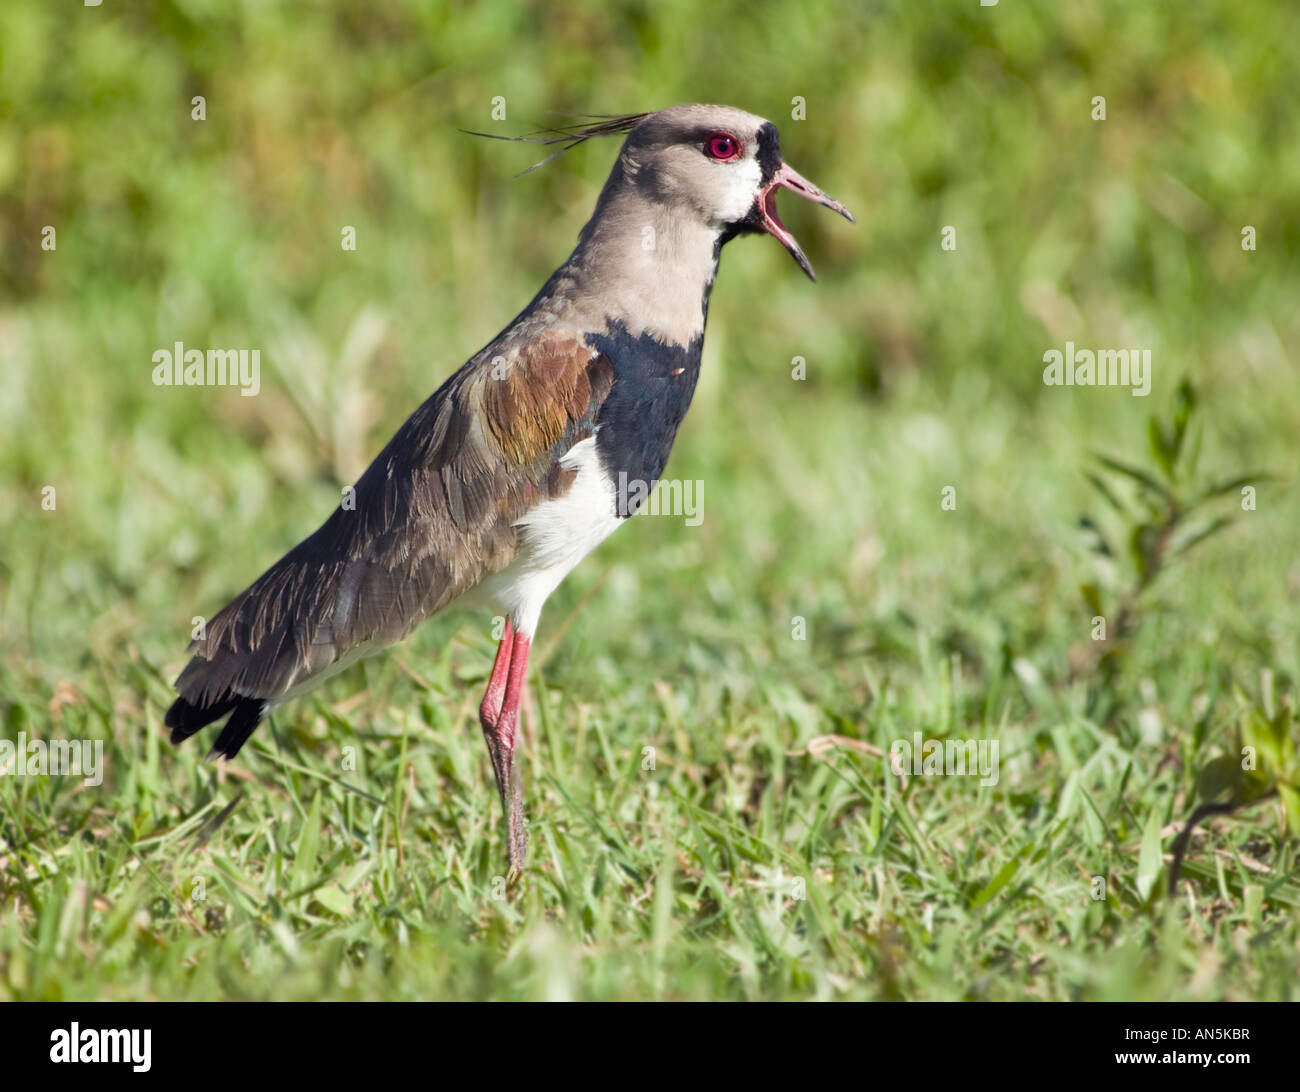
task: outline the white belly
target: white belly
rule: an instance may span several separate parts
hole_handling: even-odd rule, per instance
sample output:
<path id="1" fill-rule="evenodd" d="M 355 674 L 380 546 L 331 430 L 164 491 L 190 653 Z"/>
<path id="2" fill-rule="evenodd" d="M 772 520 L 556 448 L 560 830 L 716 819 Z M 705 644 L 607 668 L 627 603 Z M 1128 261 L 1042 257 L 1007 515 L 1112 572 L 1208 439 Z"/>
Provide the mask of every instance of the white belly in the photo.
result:
<path id="1" fill-rule="evenodd" d="M 545 600 L 582 559 L 624 522 L 616 513 L 616 490 L 601 466 L 594 436 L 580 441 L 561 459 L 561 467 L 578 471 L 568 491 L 563 496 L 541 502 L 515 524 L 520 530 L 520 549 L 508 567 L 485 579 L 467 598 L 511 619 L 516 629 L 532 636 Z"/>

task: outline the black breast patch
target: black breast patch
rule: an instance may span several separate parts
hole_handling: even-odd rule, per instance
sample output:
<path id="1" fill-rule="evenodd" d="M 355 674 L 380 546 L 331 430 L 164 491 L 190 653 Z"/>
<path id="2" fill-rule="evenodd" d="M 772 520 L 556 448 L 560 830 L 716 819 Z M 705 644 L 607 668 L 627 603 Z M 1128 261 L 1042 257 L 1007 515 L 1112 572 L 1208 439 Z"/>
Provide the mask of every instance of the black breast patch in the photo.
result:
<path id="1" fill-rule="evenodd" d="M 597 416 L 597 450 L 605 470 L 613 482 L 620 498 L 632 498 L 632 504 L 620 504 L 619 516 L 634 515 L 637 500 L 646 496 L 666 465 L 675 436 L 689 406 L 699 374 L 703 340 L 702 333 L 686 345 L 667 345 L 647 334 L 632 338 L 621 323 L 613 323 L 604 334 L 589 334 L 586 342 L 609 359 L 614 369 L 614 383 Z"/>

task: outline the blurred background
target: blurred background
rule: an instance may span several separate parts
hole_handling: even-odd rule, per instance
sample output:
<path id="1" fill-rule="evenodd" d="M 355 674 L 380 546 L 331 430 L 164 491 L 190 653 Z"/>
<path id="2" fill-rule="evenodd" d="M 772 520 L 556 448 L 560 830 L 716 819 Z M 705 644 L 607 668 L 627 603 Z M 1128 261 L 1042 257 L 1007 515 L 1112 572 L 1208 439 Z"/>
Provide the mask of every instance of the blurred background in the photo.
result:
<path id="1" fill-rule="evenodd" d="M 543 639 L 568 626 L 545 666 L 548 683 L 596 702 L 616 688 L 648 723 L 661 718 L 655 687 L 667 680 L 683 710 L 763 706 L 799 740 L 825 728 L 826 710 L 854 724 L 870 702 L 869 669 L 924 693 L 932 652 L 957 652 L 974 675 L 986 718 L 1037 716 L 1008 666 L 1017 659 L 1064 687 L 1092 614 L 1077 589 L 1093 576 L 1077 522 L 1097 501 L 1084 474 L 1091 451 L 1148 461 L 1148 416 L 1170 414 L 1183 378 L 1198 390 L 1205 465 L 1219 477 L 1266 468 L 1280 479 L 1160 589 L 1125 686 L 1183 710 L 1211 673 L 1245 685 L 1264 668 L 1284 680 L 1297 675 L 1296 438 L 1300 431 L 1300 130 L 1295 121 L 1300 18 L 1294 5 L 1238 0 L 1168 4 L 1081 0 L 1065 5 L 875 2 L 473 4 L 187 0 L 81 5 L 7 0 L 0 15 L 0 701 L 7 733 L 104 725 L 124 749 L 157 727 L 195 615 L 209 615 L 319 522 L 409 412 L 512 317 L 574 245 L 618 148 L 595 140 L 520 178 L 539 150 L 466 136 L 461 128 L 513 135 L 587 115 L 642 111 L 689 101 L 730 103 L 776 121 L 787 160 L 856 213 L 856 227 L 788 198 L 781 211 L 819 272 L 812 285 L 772 239 L 743 239 L 726 248 L 709 318 L 703 379 L 666 474 L 704 482 L 704 524 L 648 518 L 610 541 L 555 596 L 542 623 Z M 1043 352 L 1075 345 L 1152 349 L 1152 393 L 1043 386 Z M 174 344 L 261 349 L 261 391 L 154 387 L 152 353 Z M 478 680 L 491 653 L 484 620 L 444 619 L 427 626 L 397 657 L 419 674 L 450 647 L 452 678 Z M 296 714 L 300 732 L 324 740 L 334 725 L 319 702 Z M 812 639 L 790 650 L 793 616 L 806 618 Z M 326 689 L 324 703 L 356 691 L 355 675 Z M 392 663 L 362 670 L 412 685 Z"/>
<path id="2" fill-rule="evenodd" d="M 856 229 L 787 198 L 783 211 L 819 268 L 820 284 L 808 284 L 777 245 L 750 238 L 728 248 L 712 304 L 702 388 L 668 473 L 708 482 L 708 519 L 698 535 L 648 526 L 607 548 L 617 558 L 688 552 L 712 579 L 727 580 L 724 558 L 744 554 L 769 582 L 754 593 L 823 600 L 841 623 L 910 576 L 940 587 L 941 573 L 1009 563 L 1005 535 L 1037 535 L 1043 561 L 1062 496 L 1086 488 L 1074 465 L 1092 448 L 1144 450 L 1144 416 L 1169 403 L 1179 377 L 1194 376 L 1214 414 L 1211 443 L 1246 465 L 1292 452 L 1300 420 L 1295 354 L 1300 333 L 1300 135 L 1292 117 L 1300 60 L 1285 45 L 1296 11 L 1270 3 L 1141 4 L 1084 2 L 1062 9 L 952 5 L 939 14 L 905 3 L 656 4 L 521 10 L 514 4 L 276 4 L 191 1 L 100 6 L 6 4 L 0 84 L 1 468 L 9 546 L 3 564 L 6 662 L 41 675 L 135 642 L 174 663 L 192 615 L 210 612 L 317 521 L 415 405 L 504 325 L 573 246 L 617 149 L 594 141 L 519 179 L 536 150 L 472 138 L 458 128 L 518 134 L 585 114 L 647 110 L 682 101 L 729 102 L 777 121 L 788 160 L 856 211 Z M 1041 354 L 1071 338 L 1078 346 L 1152 347 L 1153 394 L 1044 387 Z M 261 348 L 262 393 L 152 386 L 152 353 L 179 340 L 188 346 Z M 960 486 L 962 523 L 986 530 L 935 542 L 933 502 L 944 484 Z M 43 486 L 57 487 L 58 516 L 40 509 Z M 804 383 L 791 382 L 792 357 L 808 360 Z M 1242 226 L 1256 228 L 1258 250 L 1242 251 Z M 940 249 L 945 225 L 956 227 L 957 250 Z M 44 226 L 56 228 L 57 251 L 41 250 Z M 356 251 L 341 248 L 343 227 L 356 227 Z M 206 121 L 192 120 L 194 95 L 206 99 Z M 1096 95 L 1106 97 L 1106 120 L 1091 120 Z M 806 120 L 791 120 L 794 97 L 806 101 Z M 889 590 L 875 585 L 887 556 Z"/>

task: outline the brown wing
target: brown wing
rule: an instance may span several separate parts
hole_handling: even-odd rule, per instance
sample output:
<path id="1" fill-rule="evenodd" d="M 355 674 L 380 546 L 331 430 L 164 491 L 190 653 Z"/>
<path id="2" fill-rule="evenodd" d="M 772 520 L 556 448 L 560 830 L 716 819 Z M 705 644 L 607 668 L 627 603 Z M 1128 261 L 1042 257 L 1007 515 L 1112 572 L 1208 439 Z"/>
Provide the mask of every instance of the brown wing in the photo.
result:
<path id="1" fill-rule="evenodd" d="M 272 699 L 346 662 L 350 652 L 401 640 L 418 624 L 509 563 L 517 548 L 516 521 L 539 500 L 560 495 L 571 486 L 573 472 L 561 468 L 558 461 L 571 446 L 593 433 L 595 416 L 614 382 L 611 364 L 575 336 L 551 333 L 497 354 L 490 346 L 444 383 L 403 425 L 355 485 L 355 507 L 343 503 L 315 533 L 295 547 L 207 624 L 205 639 L 191 644 L 193 658 L 177 680 L 177 690 L 192 705 L 209 706 L 235 695 Z"/>

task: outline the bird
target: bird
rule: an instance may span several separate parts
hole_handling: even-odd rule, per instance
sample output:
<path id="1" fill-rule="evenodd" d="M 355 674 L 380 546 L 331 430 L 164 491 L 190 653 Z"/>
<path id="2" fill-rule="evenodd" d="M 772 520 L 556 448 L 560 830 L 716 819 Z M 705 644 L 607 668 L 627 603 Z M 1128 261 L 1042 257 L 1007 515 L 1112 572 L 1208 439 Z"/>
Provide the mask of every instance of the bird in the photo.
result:
<path id="1" fill-rule="evenodd" d="M 853 220 L 850 211 L 784 162 L 776 125 L 735 107 L 694 104 L 594 120 L 521 138 L 568 148 L 597 137 L 624 135 L 622 146 L 575 248 L 518 315 L 414 411 L 322 524 L 212 617 L 191 645 L 164 722 L 175 745 L 225 716 L 208 758 L 232 760 L 269 712 L 363 657 L 399 643 L 423 621 L 453 605 L 486 609 L 505 622 L 478 712 L 504 814 L 506 859 L 512 878 L 525 869 L 527 843 L 519 755 L 519 718 L 530 650 L 545 601 L 579 562 L 628 519 L 660 476 L 697 385 L 710 295 L 724 245 L 737 237 L 765 233 L 779 241 L 811 280 L 815 270 L 777 212 L 777 192 L 787 190 Z"/>

